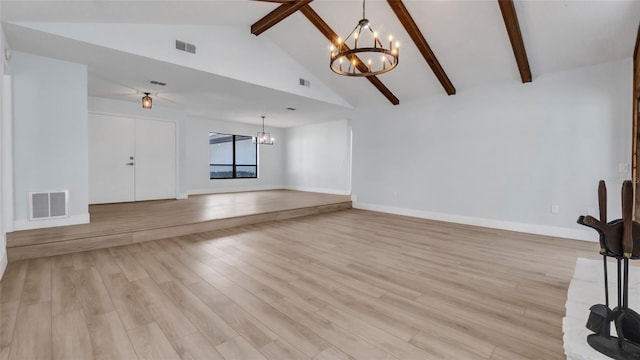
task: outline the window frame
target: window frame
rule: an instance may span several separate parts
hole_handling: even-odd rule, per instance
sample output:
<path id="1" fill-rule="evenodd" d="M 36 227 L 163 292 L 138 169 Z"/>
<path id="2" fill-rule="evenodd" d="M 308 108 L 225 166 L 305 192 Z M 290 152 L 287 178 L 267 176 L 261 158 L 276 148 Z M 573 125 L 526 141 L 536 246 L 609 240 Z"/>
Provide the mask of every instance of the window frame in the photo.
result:
<path id="1" fill-rule="evenodd" d="M 255 163 L 251 164 L 237 163 L 236 156 L 236 144 L 239 137 L 242 137 L 241 141 L 253 138 L 251 136 L 234 134 L 230 134 L 212 131 L 209 131 L 209 139 L 212 134 L 232 136 L 232 163 L 211 163 L 211 142 L 209 142 L 209 170 L 210 180 L 217 180 L 240 179 L 256 179 L 259 177 L 258 168 L 258 144 L 254 143 L 253 144 L 255 152 Z M 211 166 L 227 166 L 231 167 L 232 171 L 232 177 L 211 177 Z M 247 167 L 249 166 L 254 166 L 256 171 L 255 172 L 255 176 L 249 176 L 237 177 L 237 167 Z"/>

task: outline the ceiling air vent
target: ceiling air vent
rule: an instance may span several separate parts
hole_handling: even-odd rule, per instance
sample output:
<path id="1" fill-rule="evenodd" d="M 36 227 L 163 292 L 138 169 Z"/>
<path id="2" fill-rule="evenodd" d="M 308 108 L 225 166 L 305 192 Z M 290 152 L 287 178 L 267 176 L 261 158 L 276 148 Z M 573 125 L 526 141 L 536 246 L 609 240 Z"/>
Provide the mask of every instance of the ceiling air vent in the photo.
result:
<path id="1" fill-rule="evenodd" d="M 183 41 L 177 40 L 176 41 L 176 49 L 194 54 L 196 53 L 196 46 L 193 44 L 187 43 Z"/>
<path id="2" fill-rule="evenodd" d="M 310 81 L 306 79 L 300 78 L 299 79 L 299 83 L 301 86 L 310 87 Z"/>
<path id="3" fill-rule="evenodd" d="M 152 80 L 151 79 L 150 84 L 161 86 L 165 86 L 167 85 L 166 83 L 154 80 Z"/>

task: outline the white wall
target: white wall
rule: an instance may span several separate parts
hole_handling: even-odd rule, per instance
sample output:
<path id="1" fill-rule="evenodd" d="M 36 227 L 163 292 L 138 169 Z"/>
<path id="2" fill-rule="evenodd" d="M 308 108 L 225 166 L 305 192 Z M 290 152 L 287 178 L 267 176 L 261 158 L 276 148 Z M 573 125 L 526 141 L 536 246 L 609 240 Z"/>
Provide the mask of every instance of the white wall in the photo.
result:
<path id="1" fill-rule="evenodd" d="M 186 173 L 188 193 L 194 194 L 276 189 L 284 188 L 284 157 L 285 149 L 284 130 L 277 128 L 269 127 L 265 129 L 275 140 L 275 145 L 258 145 L 258 179 L 225 179 L 209 180 L 209 132 L 216 132 L 240 135 L 255 136 L 257 131 L 262 130 L 259 126 L 228 121 L 194 118 L 189 118 L 186 122 Z"/>
<path id="2" fill-rule="evenodd" d="M 210 26 L 134 24 L 25 22 L 18 22 L 17 25 L 66 37 L 194 69 L 249 83 L 343 106 L 350 106 L 346 101 L 271 41 L 268 37 L 252 35 L 245 26 Z M 197 46 L 196 54 L 176 51 L 174 39 L 186 41 Z M 309 79 L 314 87 L 299 86 L 299 78 Z M 225 56 L 220 56 L 221 50 L 225 51 Z M 259 60 L 255 55 L 260 54 Z"/>
<path id="3" fill-rule="evenodd" d="M 632 61 L 626 60 L 536 77 L 531 84 L 513 84 L 460 91 L 457 95 L 417 99 L 394 107 L 384 104 L 361 111 L 353 118 L 353 191 L 356 207 L 464 223 L 535 233 L 595 240 L 595 232 L 575 224 L 578 216 L 597 209 L 596 187 L 599 179 L 607 180 L 609 191 L 609 217 L 620 217 L 620 189 L 622 180 L 630 178 L 629 170 L 619 171 L 619 164 L 631 164 L 631 117 Z M 551 214 L 551 205 L 559 205 L 559 214 Z"/>
<path id="4" fill-rule="evenodd" d="M 286 160 L 285 179 L 287 188 L 297 190 L 341 194 L 351 194 L 351 124 L 349 120 L 339 120 L 330 122 L 308 125 L 286 129 Z"/>
<path id="5" fill-rule="evenodd" d="M 6 115 L 12 107 L 6 106 L 7 101 L 11 99 L 10 89 L 5 88 L 11 83 L 5 82 L 5 73 L 9 75 L 9 65 L 4 56 L 2 56 L 0 77 L 0 157 L 1 161 L 0 172 L 0 279 L 2 278 L 8 262 L 6 248 L 6 233 L 12 229 L 13 225 L 8 223 L 12 218 L 12 209 L 7 211 L 8 207 L 5 202 L 11 201 L 12 196 L 6 192 L 12 189 L 12 176 L 10 164 L 7 164 L 7 159 L 11 149 L 7 146 L 11 144 L 11 117 Z M 3 54 L 8 45 L 2 27 L 0 25 L 0 50 Z M 0 4 L 0 17 L 2 12 Z"/>
<path id="6" fill-rule="evenodd" d="M 151 110 L 143 109 L 138 102 L 119 101 L 95 97 L 89 97 L 89 111 L 97 113 L 149 119 L 173 120 L 177 121 L 178 137 L 177 153 L 178 159 L 178 197 L 185 197 L 189 194 L 196 194 L 273 189 L 279 189 L 284 187 L 283 173 L 284 169 L 284 130 L 267 126 L 266 131 L 270 132 L 276 140 L 276 144 L 272 146 L 258 146 L 259 179 L 227 179 L 209 180 L 209 143 L 208 136 L 210 131 L 233 134 L 254 136 L 261 129 L 259 126 L 229 121 L 188 117 L 186 113 L 170 108 L 154 105 Z"/>
<path id="7" fill-rule="evenodd" d="M 18 52 L 14 52 L 11 62 L 13 75 L 14 147 L 14 224 L 16 230 L 82 223 L 89 222 L 88 204 L 87 115 L 87 66 Z M 27 194 L 34 191 L 69 190 L 69 219 L 28 221 L 29 213 Z"/>

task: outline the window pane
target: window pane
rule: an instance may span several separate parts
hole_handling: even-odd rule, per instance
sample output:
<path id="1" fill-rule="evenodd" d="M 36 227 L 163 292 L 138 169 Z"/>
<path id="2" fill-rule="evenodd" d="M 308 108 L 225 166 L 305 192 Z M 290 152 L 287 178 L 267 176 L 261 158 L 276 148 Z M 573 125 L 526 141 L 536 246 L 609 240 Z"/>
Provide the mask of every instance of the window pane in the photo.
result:
<path id="1" fill-rule="evenodd" d="M 252 144 L 252 137 L 246 136 L 236 136 L 236 164 L 243 165 L 257 165 L 256 156 L 256 144 Z"/>
<path id="2" fill-rule="evenodd" d="M 231 166 L 225 166 L 211 165 L 210 168 L 210 177 L 211 179 L 218 178 L 232 178 L 233 176 L 233 167 Z"/>
<path id="3" fill-rule="evenodd" d="M 236 177 L 239 178 L 253 178 L 257 177 L 257 167 L 255 166 L 237 166 L 236 169 Z"/>
<path id="4" fill-rule="evenodd" d="M 210 164 L 233 164 L 233 135 L 214 133 L 209 133 L 210 153 Z"/>

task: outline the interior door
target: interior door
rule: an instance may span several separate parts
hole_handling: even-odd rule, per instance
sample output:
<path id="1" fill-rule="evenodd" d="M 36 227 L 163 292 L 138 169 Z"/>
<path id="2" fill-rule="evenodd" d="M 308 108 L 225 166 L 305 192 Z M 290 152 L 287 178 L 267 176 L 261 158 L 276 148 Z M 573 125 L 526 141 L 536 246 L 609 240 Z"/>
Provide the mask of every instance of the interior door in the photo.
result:
<path id="1" fill-rule="evenodd" d="M 176 198 L 176 131 L 174 122 L 140 119 L 136 119 L 135 126 L 135 201 Z"/>
<path id="2" fill-rule="evenodd" d="M 134 123 L 131 119 L 112 116 L 89 114 L 88 134 L 89 144 L 89 204 L 135 201 L 134 185 L 135 181 L 134 159 Z"/>

